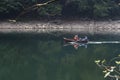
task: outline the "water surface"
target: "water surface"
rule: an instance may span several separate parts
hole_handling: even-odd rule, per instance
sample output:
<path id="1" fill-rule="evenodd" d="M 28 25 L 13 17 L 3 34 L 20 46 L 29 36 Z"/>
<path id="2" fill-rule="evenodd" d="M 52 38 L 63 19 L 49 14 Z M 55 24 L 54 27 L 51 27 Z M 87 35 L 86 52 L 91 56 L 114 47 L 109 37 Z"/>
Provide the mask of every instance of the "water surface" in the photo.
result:
<path id="1" fill-rule="evenodd" d="M 119 47 L 120 49 L 120 44 L 102 44 L 98 45 L 92 44 L 94 45 L 88 45 L 88 48 L 80 47 L 76 50 L 73 46 L 62 46 L 64 45 L 63 41 L 63 37 L 67 37 L 70 38 L 74 36 L 74 34 L 70 34 L 54 35 L 58 33 L 52 33 L 48 34 L 44 33 L 45 34 L 1 34 L 0 37 L 0 80 L 99 80 L 105 80 L 103 76 L 105 75 L 100 71 L 102 70 L 98 68 L 94 62 L 94 60 L 99 59 L 105 59 L 109 60 L 115 56 L 117 56 L 120 52 Z M 92 35 L 86 34 L 79 34 L 80 37 L 84 37 L 86 35 L 88 36 L 89 40 L 96 41 L 111 41 L 115 40 L 119 41 L 120 37 L 117 35 L 100 35 L 96 34 Z"/>

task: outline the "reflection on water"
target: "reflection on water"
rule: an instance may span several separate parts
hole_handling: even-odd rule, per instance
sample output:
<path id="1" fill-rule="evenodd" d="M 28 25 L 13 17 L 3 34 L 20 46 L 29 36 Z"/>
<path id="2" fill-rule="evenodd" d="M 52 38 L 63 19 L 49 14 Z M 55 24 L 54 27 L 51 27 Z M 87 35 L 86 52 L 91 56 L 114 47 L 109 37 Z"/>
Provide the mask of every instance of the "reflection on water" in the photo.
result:
<path id="1" fill-rule="evenodd" d="M 120 44 L 120 41 L 89 41 L 88 37 L 86 36 L 84 38 L 82 38 L 77 35 L 75 35 L 74 38 L 63 38 L 64 42 L 65 43 L 64 46 L 73 46 L 75 49 L 78 49 L 78 47 L 84 46 L 83 47 L 87 48 L 87 45 L 92 45 L 93 43 L 94 45 L 97 44 L 98 45 L 98 44 Z M 77 37 L 76 37 L 77 36 Z M 75 38 L 75 39 L 74 38 Z"/>
<path id="2" fill-rule="evenodd" d="M 71 46 L 71 45 L 76 49 L 78 49 L 78 47 L 82 47 L 82 46 L 86 48 L 87 48 L 88 45 L 92 45 L 95 44 L 93 45 L 98 44 L 96 45 L 100 44 L 98 45 L 103 44 L 120 44 L 120 41 L 89 41 L 86 43 L 74 42 L 75 41 L 71 42 L 68 42 L 63 45 L 66 46 Z"/>
<path id="3" fill-rule="evenodd" d="M 87 48 L 79 47 L 79 49 L 77 50 L 70 46 L 64 47 L 63 44 L 63 38 L 64 36 L 68 37 L 72 37 L 74 35 L 72 34 L 66 34 L 58 36 L 55 36 L 47 34 L 1 34 L 0 37 L 0 79 L 3 80 L 97 80 L 97 79 L 101 80 L 105 80 L 104 77 L 104 75 L 94 62 L 97 59 L 101 59 L 99 60 L 106 59 L 110 59 L 113 57 L 114 57 L 120 53 L 119 46 L 120 48 L 120 45 L 118 44 L 111 44 L 89 45 L 89 47 Z M 119 36 L 101 35 L 87 35 L 89 38 L 89 40 L 96 41 L 107 41 L 116 40 L 114 41 L 120 40 Z M 80 36 L 84 36 L 84 34 L 80 34 Z"/>

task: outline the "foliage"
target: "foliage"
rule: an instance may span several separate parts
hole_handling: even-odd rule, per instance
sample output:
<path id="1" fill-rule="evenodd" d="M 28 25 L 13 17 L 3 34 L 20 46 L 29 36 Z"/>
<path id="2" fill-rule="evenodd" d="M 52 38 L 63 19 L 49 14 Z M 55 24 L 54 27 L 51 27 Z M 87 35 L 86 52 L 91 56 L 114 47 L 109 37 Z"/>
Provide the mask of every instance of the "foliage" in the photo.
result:
<path id="1" fill-rule="evenodd" d="M 107 17 L 108 15 L 108 7 L 104 5 L 99 4 L 95 4 L 94 7 L 94 16 L 95 18 L 100 17 Z"/>
<path id="2" fill-rule="evenodd" d="M 18 14 L 21 10 L 22 8 L 22 4 L 18 2 L 13 1 L 9 1 L 5 0 L 7 1 L 0 1 L 0 17 L 4 16 L 5 17 L 13 17 Z"/>
<path id="3" fill-rule="evenodd" d="M 48 4 L 47 6 L 40 8 L 39 7 L 37 11 L 40 16 L 57 16 L 61 15 L 61 8 L 62 6 L 58 4 Z"/>
<path id="4" fill-rule="evenodd" d="M 38 8 L 37 7 L 37 11 L 35 10 L 30 12 L 29 14 L 32 14 L 30 13 L 35 12 L 34 15 L 39 16 L 39 17 L 42 16 L 61 16 L 59 15 L 63 16 L 72 17 L 74 16 L 79 17 L 98 18 L 107 18 L 105 17 L 109 18 L 120 17 L 120 0 L 56 0 L 56 1 L 49 4 L 45 6 Z M 0 18 L 11 18 L 16 17 L 25 9 L 29 7 L 39 3 L 43 3 L 48 1 L 50 0 L 0 0 Z M 30 16 L 33 17 L 35 16 Z M 26 14 L 28 14 L 27 12 Z"/>
<path id="5" fill-rule="evenodd" d="M 77 1 L 73 1 L 69 2 L 65 7 L 64 5 L 63 11 L 63 15 L 76 16 L 84 17 L 85 16 L 90 16 L 87 14 L 89 14 L 91 10 L 90 11 L 91 8 L 87 0 L 75 0 Z"/>
<path id="6" fill-rule="evenodd" d="M 108 61 L 104 60 L 106 59 L 102 60 L 95 60 L 95 62 L 99 68 L 100 67 L 102 70 L 103 68 L 104 78 L 110 77 L 112 79 L 116 79 L 116 80 L 120 79 L 120 62 L 119 58 L 120 60 L 120 55 L 118 55 L 118 56 L 113 58 Z"/>

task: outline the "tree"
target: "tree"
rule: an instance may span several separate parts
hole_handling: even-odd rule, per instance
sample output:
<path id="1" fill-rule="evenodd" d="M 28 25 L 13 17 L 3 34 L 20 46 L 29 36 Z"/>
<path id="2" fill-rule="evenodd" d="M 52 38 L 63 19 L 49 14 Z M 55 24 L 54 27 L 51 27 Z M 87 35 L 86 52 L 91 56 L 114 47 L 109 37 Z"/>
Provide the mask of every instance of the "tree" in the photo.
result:
<path id="1" fill-rule="evenodd" d="M 5 18 L 3 17 L 10 17 L 8 18 L 13 17 L 14 17 L 20 12 L 22 8 L 22 4 L 18 2 L 12 1 L 0 1 L 0 17 L 3 18 L 1 17 Z"/>
<path id="2" fill-rule="evenodd" d="M 89 0 L 73 0 L 71 1 L 67 1 L 65 6 L 63 8 L 62 14 L 66 16 L 66 15 L 73 16 L 86 17 L 91 16 L 92 15 L 91 10 L 91 3 L 90 5 Z M 91 15 L 88 15 L 89 14 Z"/>
<path id="3" fill-rule="evenodd" d="M 99 4 L 95 4 L 94 7 L 94 18 L 102 18 L 110 16 L 108 14 L 108 7 L 105 5 Z"/>

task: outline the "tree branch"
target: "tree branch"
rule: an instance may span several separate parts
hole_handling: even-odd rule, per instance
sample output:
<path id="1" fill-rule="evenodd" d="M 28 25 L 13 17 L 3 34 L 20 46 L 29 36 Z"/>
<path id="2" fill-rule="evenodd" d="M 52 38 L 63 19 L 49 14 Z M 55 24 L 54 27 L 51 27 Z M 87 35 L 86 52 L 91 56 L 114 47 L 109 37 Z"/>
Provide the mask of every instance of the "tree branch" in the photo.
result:
<path id="1" fill-rule="evenodd" d="M 17 19 L 26 13 L 30 12 L 32 8 L 33 9 L 38 9 L 36 8 L 44 6 L 52 2 L 57 1 L 55 0 L 51 0 L 44 3 L 41 3 L 33 5 L 33 6 L 26 8 L 13 20 L 8 20 L 11 22 L 16 22 Z"/>

